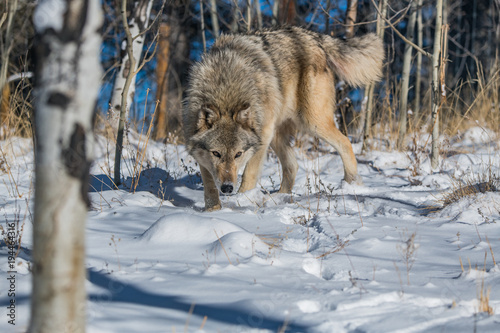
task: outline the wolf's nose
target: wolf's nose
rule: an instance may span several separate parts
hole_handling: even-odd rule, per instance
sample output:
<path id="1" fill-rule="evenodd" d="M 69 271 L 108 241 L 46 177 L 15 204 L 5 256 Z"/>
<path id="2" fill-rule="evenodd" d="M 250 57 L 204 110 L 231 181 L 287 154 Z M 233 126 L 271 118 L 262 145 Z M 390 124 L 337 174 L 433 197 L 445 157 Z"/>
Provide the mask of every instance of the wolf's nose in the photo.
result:
<path id="1" fill-rule="evenodd" d="M 230 184 L 223 184 L 221 187 L 222 194 L 223 193 L 232 193 L 233 191 L 233 186 Z"/>

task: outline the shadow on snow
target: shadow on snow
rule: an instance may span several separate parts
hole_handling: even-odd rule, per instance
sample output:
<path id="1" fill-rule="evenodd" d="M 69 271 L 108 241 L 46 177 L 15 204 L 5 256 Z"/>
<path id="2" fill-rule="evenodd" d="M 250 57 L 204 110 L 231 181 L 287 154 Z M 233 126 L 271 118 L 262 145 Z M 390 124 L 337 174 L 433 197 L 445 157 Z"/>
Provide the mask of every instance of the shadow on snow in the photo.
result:
<path id="1" fill-rule="evenodd" d="M 175 180 L 168 172 L 160 168 L 154 168 L 143 170 L 137 178 L 127 177 L 123 183 L 118 188 L 129 192 L 131 189 L 135 192 L 140 191 L 146 191 L 151 193 L 159 198 L 170 201 L 177 207 L 193 207 L 196 202 L 186 195 L 179 193 L 178 189 L 182 188 L 202 190 L 200 186 L 201 182 L 201 178 L 197 175 L 189 175 Z M 113 180 L 107 175 L 102 174 L 98 175 L 90 175 L 89 188 L 89 192 L 100 192 L 116 190 Z"/>
<path id="2" fill-rule="evenodd" d="M 107 289 L 111 293 L 111 297 L 105 295 L 89 294 L 89 300 L 98 302 L 109 301 L 130 303 L 139 305 L 150 306 L 181 311 L 188 314 L 192 306 L 191 302 L 182 301 L 181 297 L 155 294 L 124 283 L 110 277 L 109 275 L 100 273 L 92 270 L 88 270 L 88 277 L 89 281 L 97 286 Z M 266 314 L 258 310 L 246 311 L 232 304 L 220 305 L 222 304 L 210 305 L 196 304 L 192 313 L 201 317 L 207 316 L 209 320 L 216 321 L 232 325 L 272 330 L 277 331 L 286 324 L 286 332 L 301 332 L 306 331 L 307 327 L 289 322 L 285 324 L 282 320 L 266 317 Z"/>

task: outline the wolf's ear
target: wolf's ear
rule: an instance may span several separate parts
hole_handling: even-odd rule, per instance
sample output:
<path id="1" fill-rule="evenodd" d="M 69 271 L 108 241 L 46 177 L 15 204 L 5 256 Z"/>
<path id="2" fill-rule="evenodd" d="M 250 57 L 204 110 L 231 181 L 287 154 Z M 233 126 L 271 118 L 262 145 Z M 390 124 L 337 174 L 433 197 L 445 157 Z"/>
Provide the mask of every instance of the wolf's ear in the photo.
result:
<path id="1" fill-rule="evenodd" d="M 235 115 L 235 121 L 245 128 L 253 128 L 254 126 L 254 122 L 252 117 L 251 116 L 251 109 L 249 106 L 245 106 L 242 110 L 238 111 Z"/>
<path id="2" fill-rule="evenodd" d="M 219 117 L 217 113 L 211 109 L 206 107 L 203 107 L 199 112 L 198 116 L 197 129 L 200 130 L 206 129 L 210 129 L 218 119 Z"/>

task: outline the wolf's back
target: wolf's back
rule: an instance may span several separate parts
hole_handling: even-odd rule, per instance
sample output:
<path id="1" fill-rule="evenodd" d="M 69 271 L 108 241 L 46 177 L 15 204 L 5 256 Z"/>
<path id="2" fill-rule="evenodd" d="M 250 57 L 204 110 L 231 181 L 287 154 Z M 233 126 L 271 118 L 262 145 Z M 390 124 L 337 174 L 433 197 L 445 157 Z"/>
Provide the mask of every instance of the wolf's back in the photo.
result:
<path id="1" fill-rule="evenodd" d="M 361 86 L 381 79 L 382 75 L 382 65 L 384 58 L 383 42 L 377 35 L 370 33 L 360 37 L 355 37 L 345 40 L 328 37 L 323 40 L 324 46 L 328 54 L 337 74 L 351 86 Z"/>
<path id="2" fill-rule="evenodd" d="M 300 70 L 307 68 L 315 68 L 325 57 L 330 66 L 340 78 L 352 86 L 362 86 L 382 78 L 382 65 L 384 58 L 383 42 L 376 34 L 370 33 L 363 36 L 350 38 L 346 40 L 333 37 L 297 27 L 284 27 L 280 29 L 256 32 L 257 36 L 261 37 L 264 44 L 276 63 L 283 65 L 285 73 L 291 69 Z"/>

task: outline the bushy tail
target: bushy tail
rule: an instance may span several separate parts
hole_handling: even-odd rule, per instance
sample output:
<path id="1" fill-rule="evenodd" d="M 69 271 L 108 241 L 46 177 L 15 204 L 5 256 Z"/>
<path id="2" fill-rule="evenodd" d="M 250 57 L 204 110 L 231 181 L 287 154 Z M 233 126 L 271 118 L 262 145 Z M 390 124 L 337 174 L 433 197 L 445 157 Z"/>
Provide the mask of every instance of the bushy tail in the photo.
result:
<path id="1" fill-rule="evenodd" d="M 324 45 L 338 75 L 351 86 L 362 86 L 381 79 L 382 75 L 382 65 L 384 58 L 384 54 L 383 41 L 376 35 L 372 33 L 360 37 L 356 37 L 345 40 L 333 38 L 327 38 Z"/>

